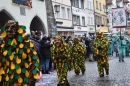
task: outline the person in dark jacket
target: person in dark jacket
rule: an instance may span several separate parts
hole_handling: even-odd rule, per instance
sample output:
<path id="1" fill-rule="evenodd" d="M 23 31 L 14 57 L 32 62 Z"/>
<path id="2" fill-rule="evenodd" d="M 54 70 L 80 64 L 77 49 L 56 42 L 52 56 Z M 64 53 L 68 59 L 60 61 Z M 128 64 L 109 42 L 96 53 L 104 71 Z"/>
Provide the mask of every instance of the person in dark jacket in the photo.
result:
<path id="1" fill-rule="evenodd" d="M 91 51 L 90 53 L 91 50 L 90 45 L 90 41 L 87 37 L 85 40 L 86 50 L 87 50 L 86 57 L 87 58 L 89 58 Z"/>
<path id="2" fill-rule="evenodd" d="M 42 65 L 42 73 L 44 73 L 44 65 L 45 67 L 45 73 L 48 74 L 49 74 L 49 64 L 51 57 L 51 51 L 52 43 L 51 43 L 47 41 L 47 37 L 45 36 L 44 36 L 41 41 L 41 45 L 40 50 L 42 57 L 43 64 Z"/>

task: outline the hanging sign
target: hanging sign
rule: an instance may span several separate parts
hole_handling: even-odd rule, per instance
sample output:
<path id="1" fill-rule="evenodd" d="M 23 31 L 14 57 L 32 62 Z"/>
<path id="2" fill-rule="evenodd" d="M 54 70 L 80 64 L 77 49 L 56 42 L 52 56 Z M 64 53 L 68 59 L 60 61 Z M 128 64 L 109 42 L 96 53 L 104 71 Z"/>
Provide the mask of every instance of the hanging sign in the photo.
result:
<path id="1" fill-rule="evenodd" d="M 11 0 L 12 3 L 16 5 L 25 7 L 32 8 L 32 4 L 31 0 Z"/>
<path id="2" fill-rule="evenodd" d="M 112 12 L 112 20 L 113 28 L 125 28 L 126 26 L 126 14 L 124 8 L 115 8 L 117 9 L 114 8 Z"/>

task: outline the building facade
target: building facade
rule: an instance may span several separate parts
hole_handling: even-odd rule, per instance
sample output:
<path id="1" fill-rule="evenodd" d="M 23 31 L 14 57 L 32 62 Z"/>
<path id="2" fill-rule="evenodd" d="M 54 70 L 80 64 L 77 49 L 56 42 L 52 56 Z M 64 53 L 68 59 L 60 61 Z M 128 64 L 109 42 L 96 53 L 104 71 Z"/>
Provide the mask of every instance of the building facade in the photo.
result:
<path id="1" fill-rule="evenodd" d="M 73 17 L 74 31 L 74 35 L 77 36 L 88 36 L 89 28 L 88 30 L 87 23 L 87 16 L 88 18 L 87 13 L 87 7 L 86 3 L 87 5 L 87 0 L 72 0 L 72 11 Z"/>
<path id="2" fill-rule="evenodd" d="M 88 31 L 89 35 L 94 35 L 95 33 L 95 25 L 94 20 L 95 22 L 94 17 L 94 5 L 93 0 L 86 0 L 87 10 L 86 8 L 87 12 L 86 10 L 87 19 L 86 24 L 87 22 L 87 27 L 89 31 L 89 33 Z"/>
<path id="3" fill-rule="evenodd" d="M 7 21 L 13 19 L 11 20 L 16 20 L 20 23 L 18 24 L 25 25 L 27 29 L 26 28 L 26 33 L 30 33 L 31 30 L 36 30 L 43 31 L 44 34 L 48 35 L 47 25 L 47 21 L 46 8 L 45 1 L 43 0 L 30 0 L 26 1 L 22 0 L 1 0 L 0 3 L 0 27 L 4 25 Z M 42 11 L 39 11 L 40 10 Z"/>
<path id="4" fill-rule="evenodd" d="M 117 8 L 121 7 L 125 8 L 126 6 L 129 1 L 127 0 L 106 0 L 107 6 L 107 12 L 108 24 L 110 33 L 111 33 L 115 34 L 120 33 L 120 28 L 113 28 L 112 23 L 112 8 Z M 130 26 L 130 24 L 127 24 L 128 27 L 124 28 L 121 28 L 121 31 L 122 33 L 126 33 L 127 28 L 129 28 Z M 130 12 L 128 11 L 126 11 L 126 16 L 127 14 L 126 19 L 127 17 L 127 22 L 129 22 L 129 14 Z M 125 10 L 126 10 L 127 9 L 125 9 Z"/>
<path id="5" fill-rule="evenodd" d="M 95 18 L 96 32 L 102 32 L 106 33 L 109 32 L 108 29 L 107 19 L 106 12 L 106 0 L 94 0 L 94 9 L 95 13 L 94 14 Z"/>
<path id="6" fill-rule="evenodd" d="M 71 5 L 71 1 L 69 0 L 52 0 L 53 8 L 55 16 L 56 22 L 57 26 L 56 24 L 57 28 L 57 31 L 58 35 L 63 36 L 73 36 L 74 31 L 73 30 L 72 14 Z"/>

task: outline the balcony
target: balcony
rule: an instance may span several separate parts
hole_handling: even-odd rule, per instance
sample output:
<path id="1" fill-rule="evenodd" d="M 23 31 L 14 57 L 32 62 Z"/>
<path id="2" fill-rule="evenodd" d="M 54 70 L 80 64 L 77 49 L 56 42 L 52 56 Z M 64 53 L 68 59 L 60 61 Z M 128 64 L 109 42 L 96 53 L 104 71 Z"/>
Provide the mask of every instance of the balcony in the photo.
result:
<path id="1" fill-rule="evenodd" d="M 106 0 L 107 5 L 112 5 L 112 0 Z"/>
<path id="2" fill-rule="evenodd" d="M 123 3 L 129 3 L 129 0 L 123 0 Z"/>

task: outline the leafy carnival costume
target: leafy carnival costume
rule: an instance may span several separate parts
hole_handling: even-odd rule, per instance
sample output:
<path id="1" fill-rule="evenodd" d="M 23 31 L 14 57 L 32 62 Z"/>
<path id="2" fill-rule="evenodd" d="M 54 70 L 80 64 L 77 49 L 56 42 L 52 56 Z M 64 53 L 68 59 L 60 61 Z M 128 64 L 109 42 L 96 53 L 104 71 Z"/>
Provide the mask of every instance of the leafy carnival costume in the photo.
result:
<path id="1" fill-rule="evenodd" d="M 3 39 L 2 43 L 0 47 L 0 82 L 1 82 L 0 86 L 30 86 L 30 82 L 29 84 L 30 80 L 33 80 L 33 82 L 31 82 L 31 84 L 34 83 L 31 86 L 35 86 L 35 80 L 38 79 L 39 67 L 39 60 L 37 56 L 37 52 L 34 49 L 34 45 L 29 41 L 25 35 L 25 30 L 26 28 L 27 27 L 18 25 L 18 22 L 17 22 L 10 20 L 6 23 L 6 25 L 1 28 L 1 33 L 2 31 L 1 37 L 2 35 Z M 14 37 L 11 35 L 15 34 L 15 36 Z M 9 38 L 10 35 L 13 38 Z M 8 33 L 7 31 L 8 29 Z"/>
<path id="2" fill-rule="evenodd" d="M 85 48 L 83 46 L 80 42 L 78 38 L 74 38 L 74 42 L 72 46 L 72 52 L 71 50 L 72 54 L 72 59 L 75 72 L 76 75 L 79 75 L 80 71 L 81 68 L 82 74 L 84 74 L 86 68 L 85 65 L 85 60 L 84 56 L 85 52 Z"/>
<path id="3" fill-rule="evenodd" d="M 71 61 L 70 54 L 70 50 L 68 45 L 63 41 L 62 37 L 56 37 L 55 40 L 60 40 L 59 41 L 61 42 L 60 46 L 57 46 L 57 42 L 55 41 L 55 42 L 52 48 L 52 60 L 56 66 L 57 76 L 58 74 L 59 84 L 56 86 L 70 86 L 70 85 L 67 79 L 67 73 L 70 69 L 71 71 L 70 59 Z"/>
<path id="4" fill-rule="evenodd" d="M 106 71 L 107 76 L 109 72 L 108 54 L 108 42 L 107 38 L 102 34 L 104 33 L 97 33 L 97 36 L 95 40 L 94 41 L 93 48 L 95 57 L 97 58 L 97 63 L 99 74 L 102 78 L 104 75 L 104 67 Z M 99 37 L 100 36 L 102 37 Z"/>

